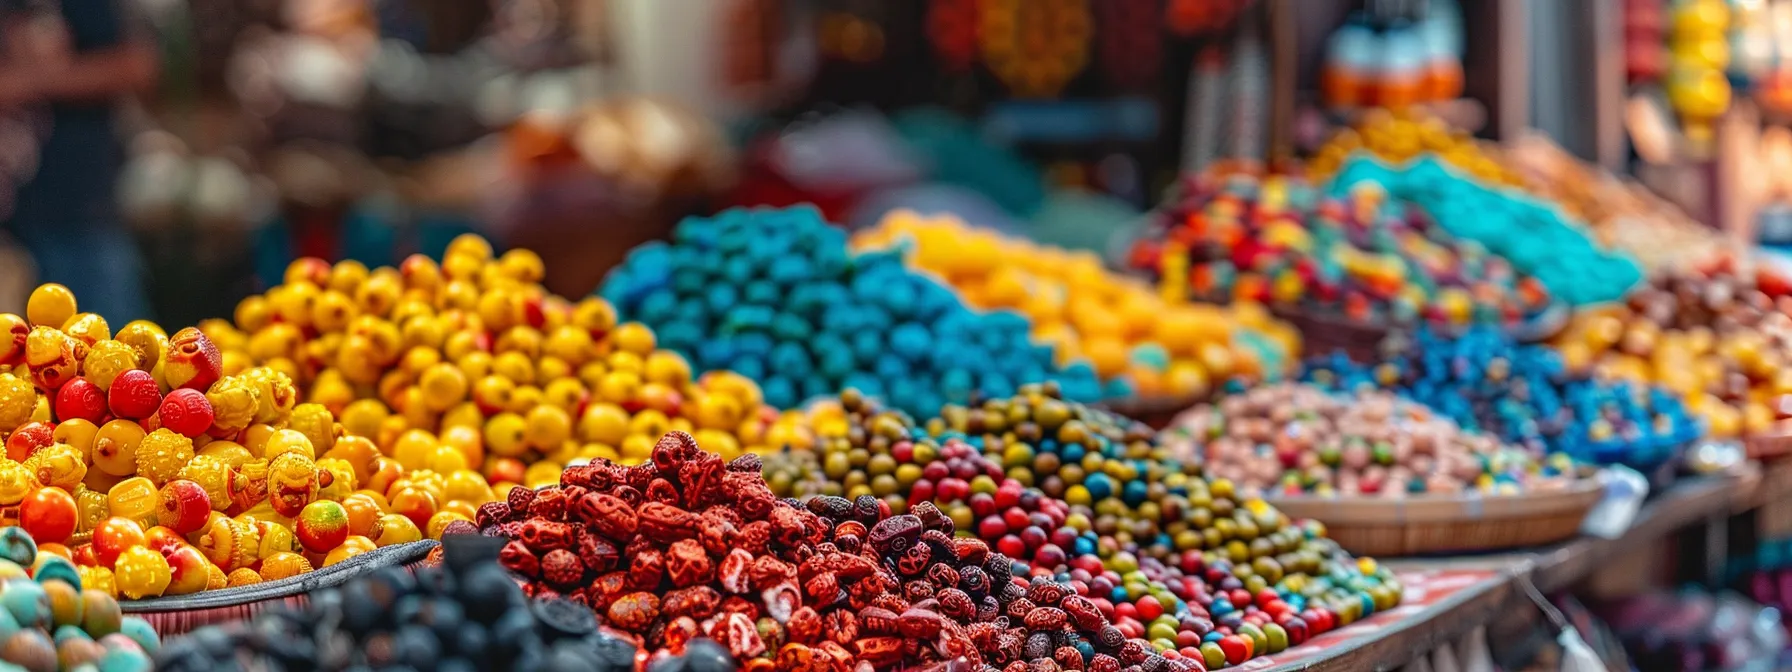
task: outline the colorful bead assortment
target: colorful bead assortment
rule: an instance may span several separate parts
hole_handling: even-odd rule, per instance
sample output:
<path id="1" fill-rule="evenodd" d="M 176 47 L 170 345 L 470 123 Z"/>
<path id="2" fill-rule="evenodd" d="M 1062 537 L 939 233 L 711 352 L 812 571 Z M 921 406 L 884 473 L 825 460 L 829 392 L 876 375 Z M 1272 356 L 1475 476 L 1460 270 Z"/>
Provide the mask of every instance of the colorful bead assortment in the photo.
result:
<path id="1" fill-rule="evenodd" d="M 123 615 L 120 606 L 107 589 L 90 584 L 91 575 L 71 562 L 60 547 L 40 550 L 30 535 L 18 527 L 0 528 L 0 661 L 8 669 L 40 671 L 93 669 L 121 672 L 136 672 L 154 669 L 150 658 L 162 645 L 154 628 L 141 617 Z"/>
<path id="2" fill-rule="evenodd" d="M 1708 273 L 1679 273 L 1661 277 L 1630 297 L 1624 306 L 1580 313 L 1556 342 L 1568 369 L 1641 385 L 1655 383 L 1684 397 L 1687 408 L 1704 421 L 1709 436 L 1724 438 L 1772 433 L 1792 390 L 1792 317 L 1785 299 L 1774 300 L 1753 278 L 1727 270 L 1715 269 Z"/>
<path id="3" fill-rule="evenodd" d="M 1134 246 L 1130 263 L 1157 276 L 1167 292 L 1212 301 L 1249 301 L 1332 314 L 1359 322 L 1512 325 L 1549 307 L 1550 298 L 1539 283 L 1516 272 L 1503 258 L 1486 252 L 1480 245 L 1457 239 L 1414 210 L 1387 203 L 1373 193 L 1354 193 L 1343 199 L 1329 198 L 1293 177 L 1205 176 L 1186 181 L 1183 195 L 1161 214 L 1159 233 Z"/>
<path id="4" fill-rule="evenodd" d="M 950 407 L 920 427 L 902 413 L 883 409 L 850 389 L 838 402 L 815 409 L 819 454 L 796 452 L 769 457 L 765 472 L 776 494 L 845 496 L 898 511 L 938 511 L 959 531 L 1029 565 L 1034 573 L 1067 577 L 1079 592 L 1116 615 L 1116 626 L 1130 636 L 1147 638 L 1161 652 L 1200 660 L 1210 668 L 1237 664 L 1255 655 L 1271 654 L 1398 602 L 1400 588 L 1388 573 L 1344 555 L 1316 526 L 1296 526 L 1260 500 L 1237 499 L 1229 482 L 1202 480 L 1191 464 L 1179 463 L 1151 444 L 1149 429 L 1055 397 L 1047 387 L 1028 387 L 1021 396 L 972 407 Z"/>
<path id="5" fill-rule="evenodd" d="M 1009 311 L 980 313 L 967 309 L 951 289 L 904 266 L 898 252 L 851 253 L 843 232 L 826 224 L 812 208 L 782 210 L 730 210 L 710 219 L 690 218 L 678 225 L 670 244 L 651 244 L 635 249 L 623 266 L 612 271 L 600 291 L 623 315 L 652 327 L 665 347 L 685 354 L 700 370 L 728 369 L 760 382 L 767 403 L 782 409 L 853 386 L 916 415 L 930 415 L 945 403 L 969 400 L 973 395 L 1006 396 L 1024 382 L 1056 380 L 1069 398 L 1088 400 L 1124 395 L 1123 385 L 1104 386 L 1085 362 L 1058 367 L 1051 345 L 1032 343 L 1026 318 Z"/>
<path id="6" fill-rule="evenodd" d="M 440 264 L 420 255 L 407 258 L 400 267 L 369 270 L 353 260 L 332 265 L 303 258 L 290 267 L 284 284 L 239 304 L 234 326 L 213 321 L 205 326 L 227 353 L 277 369 L 298 380 L 306 398 L 338 414 L 347 433 L 373 440 L 378 452 L 405 470 L 479 470 L 492 485 L 557 483 L 559 466 L 576 459 L 645 460 L 657 436 L 671 429 L 691 431 L 731 458 L 760 442 L 774 418 L 752 380 L 718 371 L 696 381 L 684 357 L 656 346 L 655 332 L 638 323 L 619 323 L 612 305 L 594 296 L 574 303 L 548 293 L 538 284 L 544 271 L 540 258 L 523 249 L 495 256 L 488 242 L 469 234 L 453 241 Z"/>
<path id="7" fill-rule="evenodd" d="M 1483 431 L 1530 450 L 1565 453 L 1576 461 L 1603 464 L 1624 464 L 1648 471 L 1673 459 L 1678 450 L 1699 437 L 1701 429 L 1680 399 L 1664 388 L 1609 382 L 1567 372 L 1560 354 L 1545 346 L 1519 345 L 1495 330 L 1475 329 L 1455 339 L 1443 339 L 1425 330 L 1381 362 L 1367 365 L 1353 362 L 1340 354 L 1310 362 L 1305 378 L 1329 390 L 1386 389 L 1428 405 L 1470 431 Z"/>
<path id="8" fill-rule="evenodd" d="M 1334 194 L 1350 194 L 1365 183 L 1375 184 L 1395 199 L 1412 203 L 1425 211 L 1438 226 L 1460 240 L 1476 242 L 1508 262 L 1520 272 L 1538 279 L 1553 296 L 1575 306 L 1618 300 L 1644 279 L 1637 262 L 1626 254 L 1598 248 L 1586 234 L 1584 223 L 1569 219 L 1559 208 L 1513 190 L 1492 186 L 1450 168 L 1434 157 L 1423 156 L 1402 166 L 1393 168 L 1372 158 L 1358 157 L 1348 161 L 1333 180 L 1331 189 Z"/>
<path id="9" fill-rule="evenodd" d="M 1494 437 L 1462 431 L 1458 424 L 1422 405 L 1380 392 L 1330 393 L 1308 384 L 1287 384 L 1259 388 L 1185 411 L 1162 436 L 1176 457 L 1201 463 L 1211 475 L 1232 481 L 1247 493 L 1280 496 L 1376 496 L 1392 498 L 1477 492 L 1488 496 L 1563 489 L 1573 481 L 1573 466 L 1560 458 L 1543 463 L 1526 450 L 1503 445 Z"/>
<path id="10" fill-rule="evenodd" d="M 1126 670 L 1165 669 L 1166 663 L 1143 641 L 1126 637 L 1097 607 L 1068 584 L 1043 576 L 1017 576 L 1015 562 L 976 539 L 953 538 L 953 522 L 931 506 L 895 515 L 873 497 L 855 501 L 823 496 L 798 505 L 775 498 L 761 475 L 757 455 L 726 461 L 701 449 L 689 435 L 675 432 L 660 440 L 651 462 L 629 468 L 606 462 L 566 469 L 559 488 L 513 491 L 509 503 L 495 503 L 480 510 L 484 533 L 509 539 L 499 562 L 529 579 L 524 590 L 537 596 L 562 594 L 605 615 L 609 626 L 642 636 L 648 647 L 677 653 L 696 637 L 713 638 L 749 670 L 796 670 L 823 663 L 836 668 L 865 663 L 878 669 L 964 658 L 970 665 L 1050 664 L 1053 669 Z M 1205 669 L 1191 661 L 1171 660 L 1167 670 Z"/>
<path id="11" fill-rule="evenodd" d="M 482 477 L 466 468 L 406 471 L 364 439 L 343 435 L 329 408 L 300 402 L 297 387 L 286 373 L 223 356 L 206 332 L 188 327 L 168 337 L 154 324 L 135 321 L 114 335 L 101 317 L 77 311 L 76 298 L 60 285 L 45 285 L 32 294 L 25 317 L 0 315 L 14 339 L 0 363 L 13 371 L 0 374 L 0 433 L 4 433 L 7 455 L 0 463 L 0 501 L 10 519 L 39 541 L 65 552 L 94 577 L 93 585 L 132 599 L 185 594 L 290 577 L 383 546 L 434 536 L 452 519 L 470 519 L 475 507 L 494 496 Z"/>
<path id="12" fill-rule="evenodd" d="M 1202 397 L 1221 382 L 1236 377 L 1251 381 L 1280 378 L 1298 359 L 1299 336 L 1289 325 L 1269 318 L 1259 306 L 1247 303 L 1228 309 L 1202 304 L 1167 301 L 1142 282 L 1107 271 L 1097 255 L 1036 244 L 967 225 L 951 217 L 926 218 L 907 211 L 889 214 L 877 228 L 854 236 L 856 248 L 904 247 L 911 265 L 939 275 L 976 308 L 1014 310 L 1030 318 L 1035 339 L 1054 344 L 1061 360 L 1086 359 L 1104 380 L 1124 378 L 1140 396 Z"/>

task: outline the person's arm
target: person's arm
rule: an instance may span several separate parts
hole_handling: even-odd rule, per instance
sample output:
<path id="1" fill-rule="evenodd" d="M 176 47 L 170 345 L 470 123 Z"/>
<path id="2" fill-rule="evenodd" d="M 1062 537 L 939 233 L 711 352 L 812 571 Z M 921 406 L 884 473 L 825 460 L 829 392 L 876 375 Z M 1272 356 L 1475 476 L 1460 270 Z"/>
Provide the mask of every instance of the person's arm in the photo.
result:
<path id="1" fill-rule="evenodd" d="M 119 0 L 61 0 L 61 18 L 67 34 L 55 39 L 30 32 L 17 36 L 38 44 L 26 44 L 22 58 L 15 57 L 0 66 L 0 104 L 13 103 L 104 101 L 119 96 L 146 91 L 155 84 L 158 69 L 157 56 L 152 46 L 136 39 L 126 29 Z"/>
<path id="2" fill-rule="evenodd" d="M 34 97 L 39 100 L 55 102 L 104 101 L 118 96 L 145 92 L 155 85 L 158 73 L 158 62 L 153 48 L 139 43 L 127 43 L 95 51 L 76 54 L 61 67 L 41 70 L 33 76 Z"/>

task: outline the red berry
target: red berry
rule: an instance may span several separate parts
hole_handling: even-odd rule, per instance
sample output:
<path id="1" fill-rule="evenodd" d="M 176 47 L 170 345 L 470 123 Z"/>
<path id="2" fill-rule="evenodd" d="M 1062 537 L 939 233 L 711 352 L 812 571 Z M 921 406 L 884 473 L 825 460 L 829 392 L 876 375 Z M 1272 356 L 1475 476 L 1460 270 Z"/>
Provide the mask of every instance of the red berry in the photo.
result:
<path id="1" fill-rule="evenodd" d="M 169 528 L 182 535 L 189 534 L 200 529 L 208 521 L 212 508 L 208 495 L 202 486 L 191 480 L 177 479 L 170 482 L 161 489 L 161 506 L 157 513 L 159 525 Z"/>
<path id="2" fill-rule="evenodd" d="M 1141 621 L 1153 621 L 1164 613 L 1164 608 L 1154 596 L 1150 595 L 1144 595 L 1134 603 Z"/>
<path id="3" fill-rule="evenodd" d="M 57 392 L 53 406 L 54 413 L 59 421 L 80 418 L 99 424 L 104 417 L 108 409 L 105 391 L 84 378 L 76 377 L 64 384 Z"/>
<path id="4" fill-rule="evenodd" d="M 1000 539 L 1009 532 L 1008 528 L 1001 518 L 993 517 L 988 517 L 983 519 L 979 524 L 977 532 L 979 537 L 986 540 L 995 539 Z"/>
<path id="5" fill-rule="evenodd" d="M 1250 640 L 1246 637 L 1238 635 L 1230 635 L 1220 639 L 1219 644 L 1226 657 L 1228 665 L 1239 665 L 1250 657 L 1252 646 Z"/>
<path id="6" fill-rule="evenodd" d="M 53 427 L 46 423 L 40 422 L 31 422 L 19 427 L 7 438 L 6 447 L 8 459 L 18 462 L 23 462 L 38 449 L 53 443 Z"/>
<path id="7" fill-rule="evenodd" d="M 909 501 L 911 507 L 922 501 L 933 501 L 936 490 L 934 484 L 930 481 L 923 479 L 915 482 L 911 489 Z"/>
<path id="8" fill-rule="evenodd" d="M 1019 537 L 1010 534 L 1001 537 L 996 543 L 997 551 L 1012 558 L 1017 558 L 1024 557 L 1026 548 L 1024 544 Z"/>
<path id="9" fill-rule="evenodd" d="M 79 518 L 78 508 L 74 498 L 61 488 L 45 487 L 35 491 L 20 504 L 19 515 L 19 525 L 39 543 L 61 543 L 75 532 Z"/>
<path id="10" fill-rule="evenodd" d="M 149 372 L 133 369 L 119 374 L 115 379 L 109 392 L 109 405 L 113 414 L 126 419 L 138 420 L 146 418 L 155 413 L 161 404 L 162 398 L 159 387 Z"/>
<path id="11" fill-rule="evenodd" d="M 212 426 L 214 419 L 214 411 L 211 404 L 202 392 L 192 389 L 179 389 L 172 392 L 163 399 L 157 412 L 162 426 L 190 438 L 197 437 L 204 433 Z"/>
<path id="12" fill-rule="evenodd" d="M 1011 506 L 1004 511 L 1002 515 L 1003 520 L 1010 529 L 1020 529 L 1025 528 L 1031 523 L 1028 514 L 1017 507 Z"/>

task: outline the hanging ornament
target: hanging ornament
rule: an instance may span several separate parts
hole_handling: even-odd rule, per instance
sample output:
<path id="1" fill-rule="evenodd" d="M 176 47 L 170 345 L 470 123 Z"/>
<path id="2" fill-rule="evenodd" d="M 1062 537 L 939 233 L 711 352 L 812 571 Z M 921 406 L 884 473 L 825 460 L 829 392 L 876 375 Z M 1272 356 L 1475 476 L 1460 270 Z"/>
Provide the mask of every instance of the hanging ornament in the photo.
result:
<path id="1" fill-rule="evenodd" d="M 1086 67 L 1093 28 L 1088 0 L 984 0 L 978 36 L 984 62 L 1009 91 L 1018 97 L 1047 98 L 1058 95 L 1069 82 Z"/>
<path id="2" fill-rule="evenodd" d="M 734 0 L 723 15 L 726 38 L 723 66 L 724 79 L 727 84 L 737 87 L 748 87 L 770 83 L 775 76 L 775 46 L 779 42 L 778 28 L 781 24 L 781 2 L 777 0 Z"/>
<path id="3" fill-rule="evenodd" d="M 1220 31 L 1231 25 L 1251 0 L 1169 0 L 1164 10 L 1164 23 L 1175 36 L 1185 38 Z"/>
<path id="4" fill-rule="evenodd" d="M 823 11 L 817 21 L 819 50 L 823 57 L 832 60 L 864 65 L 878 62 L 883 58 L 886 46 L 884 28 L 879 16 L 881 10 L 876 2 L 849 2 L 846 8 Z"/>
<path id="5" fill-rule="evenodd" d="M 977 52 L 977 20 L 978 0 L 931 0 L 927 16 L 927 29 L 930 43 L 943 70 L 958 72 L 969 70 L 974 64 Z"/>
<path id="6" fill-rule="evenodd" d="M 1157 0 L 1105 0 L 1095 4 L 1097 24 L 1101 32 L 1099 43 L 1099 60 L 1107 77 L 1119 88 L 1134 91 L 1149 88 L 1156 82 L 1162 62 L 1163 38 L 1158 26 Z"/>

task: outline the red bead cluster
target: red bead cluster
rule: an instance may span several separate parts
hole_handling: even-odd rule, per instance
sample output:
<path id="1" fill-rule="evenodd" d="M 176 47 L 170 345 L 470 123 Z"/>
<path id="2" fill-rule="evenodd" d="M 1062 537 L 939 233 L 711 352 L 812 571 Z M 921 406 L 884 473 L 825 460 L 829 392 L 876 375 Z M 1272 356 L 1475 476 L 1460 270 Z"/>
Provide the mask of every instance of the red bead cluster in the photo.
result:
<path id="1" fill-rule="evenodd" d="M 483 533 L 508 539 L 499 562 L 527 579 L 526 589 L 537 596 L 559 595 L 591 606 L 611 627 L 637 635 L 648 649 L 676 654 L 694 637 L 708 637 L 724 645 L 749 671 L 851 669 L 861 663 L 880 669 L 959 661 L 1002 672 L 1171 672 L 1201 668 L 1198 660 L 1167 660 L 1114 626 L 1095 603 L 1047 577 L 1015 576 L 1015 562 L 977 539 L 953 537 L 953 523 L 929 502 L 918 503 L 909 514 L 895 516 L 876 498 L 815 497 L 802 504 L 773 498 L 752 455 L 728 463 L 699 449 L 690 435 L 673 431 L 656 444 L 651 461 L 631 468 L 604 462 L 565 470 L 559 487 L 513 490 L 508 501 L 481 506 L 477 522 Z"/>

